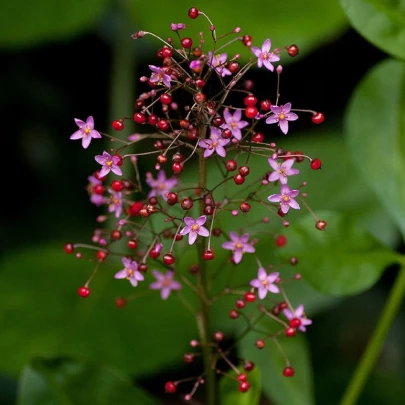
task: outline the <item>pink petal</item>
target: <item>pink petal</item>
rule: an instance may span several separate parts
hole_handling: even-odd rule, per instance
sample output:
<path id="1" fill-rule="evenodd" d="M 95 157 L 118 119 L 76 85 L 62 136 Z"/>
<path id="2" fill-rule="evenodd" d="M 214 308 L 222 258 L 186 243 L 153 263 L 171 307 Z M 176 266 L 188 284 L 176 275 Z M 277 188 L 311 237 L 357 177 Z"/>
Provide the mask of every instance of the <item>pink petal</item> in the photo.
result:
<path id="1" fill-rule="evenodd" d="M 196 221 L 191 217 L 186 217 L 183 219 L 186 224 L 186 225 L 190 226 L 194 225 Z"/>
<path id="2" fill-rule="evenodd" d="M 169 297 L 171 290 L 169 287 L 164 287 L 166 288 L 162 288 L 161 293 L 161 297 L 164 301 L 165 300 Z"/>
<path id="3" fill-rule="evenodd" d="M 271 158 L 268 158 L 268 161 L 269 165 L 274 169 L 272 170 L 277 170 L 279 169 L 279 165 L 277 161 Z M 284 163 L 283 164 L 284 166 Z"/>
<path id="4" fill-rule="evenodd" d="M 255 56 L 259 58 L 261 56 L 262 52 L 258 47 L 256 47 L 252 46 L 251 49 L 251 50 L 254 54 Z"/>
<path id="5" fill-rule="evenodd" d="M 190 233 L 191 229 L 191 226 L 187 226 L 183 228 L 179 233 L 179 234 L 183 236 L 189 233 Z"/>
<path id="6" fill-rule="evenodd" d="M 197 233 L 195 231 L 191 231 L 189 234 L 188 242 L 190 246 L 191 245 L 195 242 L 197 237 Z"/>
<path id="7" fill-rule="evenodd" d="M 268 285 L 268 290 L 273 293 L 279 293 L 279 287 L 273 284 L 269 284 L 271 285 Z"/>
<path id="8" fill-rule="evenodd" d="M 195 223 L 200 226 L 204 225 L 206 221 L 207 217 L 204 215 L 196 219 Z"/>
<path id="9" fill-rule="evenodd" d="M 278 116 L 274 114 L 271 115 L 265 120 L 266 124 L 273 124 L 278 122 L 279 120 Z"/>
<path id="10" fill-rule="evenodd" d="M 279 124 L 280 126 L 281 131 L 285 134 L 289 133 L 288 132 L 288 121 L 286 119 L 282 119 L 284 120 L 281 120 Z"/>
<path id="11" fill-rule="evenodd" d="M 152 282 L 154 283 L 150 284 L 149 288 L 153 290 L 157 290 L 161 288 L 161 283 L 159 282 Z"/>
<path id="12" fill-rule="evenodd" d="M 80 139 L 84 137 L 84 134 L 82 130 L 77 130 L 79 131 L 74 132 L 70 137 L 71 140 L 75 140 Z"/>
<path id="13" fill-rule="evenodd" d="M 259 279 L 255 279 L 251 281 L 250 284 L 252 287 L 256 288 L 260 288 L 262 285 L 261 281 Z"/>
<path id="14" fill-rule="evenodd" d="M 234 252 L 233 259 L 235 263 L 236 264 L 240 263 L 240 262 L 242 259 L 242 255 L 243 255 L 241 250 L 237 250 Z"/>
<path id="15" fill-rule="evenodd" d="M 267 60 L 267 59 L 263 61 L 264 66 L 269 70 L 273 72 L 274 71 L 274 67 L 269 60 Z"/>
<path id="16" fill-rule="evenodd" d="M 114 174 L 121 176 L 122 175 L 122 171 L 119 166 L 115 165 L 112 165 L 111 170 Z"/>
<path id="17" fill-rule="evenodd" d="M 294 113 L 289 113 L 285 115 L 285 116 L 288 121 L 294 121 L 298 119 L 298 115 Z"/>
<path id="18" fill-rule="evenodd" d="M 260 267 L 258 270 L 258 279 L 263 281 L 264 280 L 266 279 L 267 275 L 267 273 L 264 268 Z"/>
<path id="19" fill-rule="evenodd" d="M 268 197 L 268 200 L 271 202 L 280 202 L 281 200 L 281 195 L 279 194 L 273 194 Z"/>
<path id="20" fill-rule="evenodd" d="M 285 104 L 284 104 L 282 108 L 283 112 L 286 114 L 290 112 L 291 108 L 291 103 L 289 102 Z"/>
<path id="21" fill-rule="evenodd" d="M 266 39 L 262 45 L 262 52 L 264 53 L 268 53 L 270 51 L 271 47 L 271 41 L 270 39 Z"/>
<path id="22" fill-rule="evenodd" d="M 289 204 L 291 208 L 296 209 L 300 209 L 300 207 L 298 203 L 294 199 L 290 198 Z"/>
<path id="23" fill-rule="evenodd" d="M 132 286 L 135 287 L 138 285 L 138 281 L 133 277 L 132 276 L 129 280 Z"/>
<path id="24" fill-rule="evenodd" d="M 119 271 L 113 276 L 117 279 L 120 279 L 127 278 L 128 274 L 127 270 L 125 269 Z"/>
<path id="25" fill-rule="evenodd" d="M 233 117 L 231 113 L 230 113 L 228 108 L 227 107 L 224 111 L 223 115 L 226 123 L 230 125 L 233 121 Z"/>
<path id="26" fill-rule="evenodd" d="M 251 245 L 250 244 L 246 244 L 245 243 L 244 248 L 243 250 L 248 253 L 253 253 L 255 252 L 255 248 Z"/>
<path id="27" fill-rule="evenodd" d="M 79 126 L 81 128 L 86 126 L 86 123 L 83 121 L 79 119 L 74 118 L 74 120 L 77 126 Z"/>
<path id="28" fill-rule="evenodd" d="M 82 146 L 85 150 L 90 144 L 92 139 L 89 135 L 82 137 Z"/>
<path id="29" fill-rule="evenodd" d="M 209 236 L 209 232 L 208 229 L 207 229 L 204 227 L 200 227 L 199 232 L 198 230 L 198 235 L 205 237 L 208 237 Z"/>
<path id="30" fill-rule="evenodd" d="M 86 121 L 86 123 L 90 128 L 91 129 L 95 128 L 94 127 L 94 121 L 93 116 L 89 116 Z"/>
<path id="31" fill-rule="evenodd" d="M 258 289 L 258 293 L 259 299 L 264 299 L 266 296 L 268 291 L 267 291 L 266 287 L 265 287 L 262 285 L 263 286 Z"/>
<path id="32" fill-rule="evenodd" d="M 234 242 L 229 241 L 222 243 L 222 248 L 228 250 L 234 250 Z"/>

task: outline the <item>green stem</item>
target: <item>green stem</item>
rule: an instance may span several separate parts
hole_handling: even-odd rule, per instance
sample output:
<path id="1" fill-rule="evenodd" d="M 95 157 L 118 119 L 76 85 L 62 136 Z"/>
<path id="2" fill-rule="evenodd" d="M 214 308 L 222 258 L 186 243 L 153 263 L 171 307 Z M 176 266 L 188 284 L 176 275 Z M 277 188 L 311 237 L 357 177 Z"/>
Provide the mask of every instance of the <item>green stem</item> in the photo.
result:
<path id="1" fill-rule="evenodd" d="M 363 389 L 367 379 L 373 368 L 378 358 L 381 348 L 398 311 L 405 294 L 405 266 L 401 266 L 398 276 L 389 294 L 389 296 L 374 332 L 349 384 L 339 405 L 354 405 L 358 399 Z"/>
<path id="2" fill-rule="evenodd" d="M 199 312 L 197 316 L 197 321 L 203 353 L 204 372 L 205 380 L 206 398 L 205 403 L 208 405 L 216 405 L 216 376 L 213 367 L 213 357 L 212 348 L 210 344 L 210 300 L 208 294 L 208 280 L 207 275 L 206 262 L 203 258 L 204 250 L 204 243 L 203 238 L 199 238 L 198 247 L 198 254 L 200 258 L 200 266 L 198 276 L 199 306 Z M 203 156 L 203 149 L 197 150 L 198 156 L 199 184 L 200 190 L 205 190 L 207 185 L 207 165 L 206 160 Z M 200 199 L 200 215 L 203 215 L 204 205 L 204 201 Z"/>

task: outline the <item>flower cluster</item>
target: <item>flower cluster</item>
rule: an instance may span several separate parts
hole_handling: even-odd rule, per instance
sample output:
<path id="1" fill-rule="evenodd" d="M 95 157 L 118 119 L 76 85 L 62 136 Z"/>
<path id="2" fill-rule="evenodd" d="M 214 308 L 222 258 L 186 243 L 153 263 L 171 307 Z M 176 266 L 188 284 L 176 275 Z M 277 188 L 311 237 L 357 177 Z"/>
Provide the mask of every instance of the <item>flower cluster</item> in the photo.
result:
<path id="1" fill-rule="evenodd" d="M 140 77 L 140 84 L 146 88 L 136 100 L 133 118 L 119 117 L 112 123 L 113 135 L 109 135 L 109 149 L 94 157 L 97 167 L 88 178 L 87 190 L 91 203 L 106 208 L 107 215 L 100 215 L 97 222 L 105 228 L 96 227 L 90 245 L 65 243 L 65 253 L 76 253 L 77 258 L 85 257 L 83 252 L 88 246 L 89 262 L 95 261 L 91 253 L 96 250 L 95 259 L 100 263 L 105 262 L 111 254 L 120 254 L 123 267 L 111 275 L 112 279 L 125 279 L 136 289 L 158 290 L 163 301 L 174 295 L 183 298 L 182 289 L 189 288 L 202 299 L 198 301 L 208 308 L 222 296 L 232 294 L 236 297 L 236 308 L 229 308 L 229 319 L 239 319 L 246 305 L 259 299 L 258 314 L 269 317 L 279 325 L 279 331 L 269 333 L 257 342 L 257 348 L 263 348 L 265 339 L 279 339 L 283 336 L 291 337 L 311 324 L 301 303 L 295 308 L 288 300 L 281 266 L 275 270 L 273 252 L 268 247 L 270 230 L 268 213 L 281 226 L 287 227 L 291 224 L 287 219 L 290 209 L 299 210 L 307 194 L 299 192 L 307 182 L 300 180 L 295 188 L 289 184 L 297 180 L 302 172 L 296 167 L 307 160 L 315 171 L 321 167 L 321 162 L 298 151 L 285 150 L 276 144 L 278 137 L 289 133 L 289 122 L 299 120 L 295 111 L 310 114 L 315 125 L 323 122 L 323 114 L 312 110 L 293 110 L 290 102 L 279 103 L 279 84 L 283 68 L 274 64 L 281 61 L 284 52 L 291 57 L 299 52 L 296 45 L 272 49 L 271 39 L 265 39 L 259 47 L 253 45 L 250 35 L 241 36 L 239 27 L 217 39 L 216 28 L 205 14 L 193 7 L 189 12 L 189 18 L 205 17 L 208 21 L 212 45 L 201 34 L 198 42 L 184 35 L 188 26 L 183 23 L 171 23 L 170 28 L 178 37 L 164 40 L 156 55 L 160 58 L 149 65 L 150 75 Z M 250 68 L 265 68 L 275 80 L 277 88 L 275 99 L 258 100 L 253 91 L 254 81 L 246 78 Z M 244 288 L 232 285 L 230 276 L 218 296 L 218 285 L 211 291 L 211 281 L 201 285 L 207 277 L 195 277 L 202 272 L 209 274 L 216 280 L 216 275 L 225 272 L 246 274 Z M 71 135 L 72 140 L 81 139 L 83 148 L 87 148 L 92 140 L 103 137 L 95 128 L 93 116 L 85 121 L 75 119 L 78 130 Z M 222 359 L 230 362 L 226 348 L 220 347 L 224 337 L 217 331 L 212 342 L 200 348 L 213 365 Z M 246 52 L 247 63 L 241 64 L 241 54 L 229 55 L 225 52 L 227 44 L 238 42 Z M 125 139 L 120 133 L 131 118 L 141 131 Z M 193 249 L 199 260 L 192 266 L 186 269 L 179 259 Z M 93 275 L 78 291 L 80 296 L 88 297 Z M 146 173 L 141 173 L 138 164 L 141 158 L 146 166 L 153 156 L 156 160 Z M 238 378 L 240 392 L 248 391 L 249 384 L 246 376 Z M 176 391 L 178 382 L 167 382 L 165 390 L 172 393 Z M 131 36 L 137 40 L 149 35 L 158 36 L 144 31 L 139 31 Z M 326 223 L 314 215 L 316 229 L 325 229 Z M 275 248 L 284 246 L 287 238 L 276 237 Z M 284 375 L 292 376 L 292 366 L 287 359 Z M 147 152 L 133 152 L 138 143 L 143 143 Z M 200 342 L 205 342 L 211 331 L 201 331 Z M 218 91 L 211 96 L 208 90 L 210 81 Z M 245 317 L 247 331 L 252 329 L 252 319 Z M 117 240 L 125 243 L 123 248 L 115 250 Z M 257 219 L 237 221 L 248 214 Z M 120 297 L 119 306 L 126 306 L 126 300 Z M 298 261 L 295 257 L 290 260 L 291 265 L 296 265 Z M 196 388 L 202 380 L 201 376 L 196 379 Z M 234 38 L 221 44 L 230 34 Z M 249 361 L 246 372 L 254 368 Z M 191 399 L 192 392 L 185 395 L 185 399 Z M 292 280 L 300 280 L 300 275 L 296 274 Z"/>

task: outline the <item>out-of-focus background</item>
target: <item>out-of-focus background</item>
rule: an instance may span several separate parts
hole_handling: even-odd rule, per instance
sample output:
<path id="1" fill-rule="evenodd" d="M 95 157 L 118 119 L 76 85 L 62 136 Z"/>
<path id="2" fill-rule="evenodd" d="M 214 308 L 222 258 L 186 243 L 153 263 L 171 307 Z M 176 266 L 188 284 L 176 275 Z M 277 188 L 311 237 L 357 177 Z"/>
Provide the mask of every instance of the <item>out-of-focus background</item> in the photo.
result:
<path id="1" fill-rule="evenodd" d="M 82 402 L 47 402 L 51 396 L 31 403 L 24 389 L 35 381 L 47 385 L 34 373 L 62 373 L 57 364 L 41 363 L 40 359 L 70 355 L 77 361 L 85 359 L 135 377 L 139 386 L 164 401 L 172 400 L 161 393 L 164 382 L 171 375 L 184 376 L 181 354 L 196 332 L 188 327 L 176 335 L 176 342 L 165 340 L 165 329 L 170 330 L 170 322 L 161 325 L 161 333 L 151 338 L 155 349 L 137 356 L 138 365 L 128 353 L 142 341 L 148 340 L 148 329 L 153 326 L 153 310 L 133 307 L 123 314 L 114 305 L 114 297 L 121 294 L 120 287 L 101 277 L 91 304 L 76 297 L 76 288 L 87 280 L 91 267 L 64 254 L 63 243 L 70 241 L 89 241 L 100 209 L 90 204 L 86 190 L 87 178 L 96 168 L 93 156 L 101 151 L 95 141 L 86 151 L 68 138 L 76 129 L 74 118 L 85 119 L 92 114 L 98 130 L 110 133 L 112 119 L 132 115 L 140 84 L 138 78 L 148 72 L 147 64 L 160 64 L 155 52 L 162 44 L 150 36 L 134 42 L 129 35 L 140 29 L 175 38 L 169 23 L 185 22 L 194 33 L 207 28 L 207 22 L 201 18 L 190 20 L 186 11 L 193 5 L 207 13 L 221 34 L 240 26 L 243 34 L 251 34 L 257 47 L 269 36 L 276 48 L 296 43 L 301 50 L 296 58 L 283 57 L 284 71 L 281 77 L 281 98 L 296 107 L 323 111 L 327 120 L 318 127 L 304 119 L 288 134 L 287 144 L 323 160 L 321 173 L 311 174 L 312 189 L 308 201 L 315 210 L 333 210 L 344 215 L 343 230 L 334 243 L 351 248 L 351 237 L 360 229 L 378 240 L 382 247 L 400 253 L 405 252 L 398 228 L 357 170 L 356 153 L 349 152 L 345 132 L 345 116 L 351 96 L 362 79 L 373 67 L 391 56 L 367 40 L 353 28 L 338 1 L 292 0 L 287 3 L 272 1 L 247 1 L 242 4 L 222 1 L 200 1 L 156 2 L 92 0 L 32 3 L 27 0 L 16 0 L 3 5 L 0 20 L 0 54 L 2 70 L 0 99 L 3 127 L 3 197 L 0 232 L 0 405 L 20 404 L 77 403 Z M 397 265 L 383 262 L 371 280 L 344 294 L 324 295 L 313 303 L 313 324 L 305 334 L 313 384 L 307 381 L 295 387 L 293 404 L 336 404 L 340 399 L 373 330 L 398 270 Z M 368 405 L 402 405 L 405 400 L 404 308 L 402 307 L 359 402 Z M 274 89 L 266 84 L 268 72 L 254 68 L 249 75 L 255 82 L 257 95 L 265 99 Z M 267 396 L 267 403 L 284 404 L 288 395 Z M 110 376 L 107 371 L 100 380 L 92 379 L 96 392 Z M 330 272 L 340 273 L 331 248 Z M 129 134 L 139 129 L 127 122 L 124 133 Z M 248 49 L 241 49 L 241 59 L 247 61 Z M 180 331 L 185 320 L 180 317 L 177 322 Z M 153 160 L 142 163 L 147 167 L 154 164 Z M 83 370 L 76 364 L 78 376 Z"/>

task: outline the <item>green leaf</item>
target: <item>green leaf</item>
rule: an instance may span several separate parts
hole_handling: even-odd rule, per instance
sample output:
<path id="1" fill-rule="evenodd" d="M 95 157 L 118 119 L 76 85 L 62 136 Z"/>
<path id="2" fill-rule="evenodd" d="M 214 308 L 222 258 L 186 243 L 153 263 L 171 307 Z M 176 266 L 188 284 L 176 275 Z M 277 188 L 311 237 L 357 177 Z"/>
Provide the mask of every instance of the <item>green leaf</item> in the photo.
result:
<path id="1" fill-rule="evenodd" d="M 25 47 L 45 41 L 49 42 L 68 38 L 78 34 L 79 32 L 92 29 L 94 25 L 103 15 L 110 0 L 42 0 L 38 2 L 34 2 L 29 0 L 17 0 L 4 2 L 0 16 L 0 24 L 2 28 L 0 31 L 0 47 Z"/>
<path id="2" fill-rule="evenodd" d="M 294 377 L 284 377 L 283 370 L 287 364 L 284 356 L 273 343 L 271 339 L 266 340 L 266 347 L 260 350 L 255 347 L 255 340 L 264 338 L 262 334 L 254 333 L 249 333 L 246 337 L 242 339 L 238 345 L 241 357 L 254 362 L 259 368 L 261 372 L 263 393 L 273 400 L 276 405 L 314 405 L 313 393 L 312 370 L 310 360 L 309 349 L 305 337 L 301 334 L 291 338 L 283 337 L 278 338 L 278 342 L 295 371 Z M 275 326 L 269 326 L 275 322 L 269 319 L 265 319 L 260 325 L 260 329 L 268 330 L 270 334 Z"/>
<path id="3" fill-rule="evenodd" d="M 187 24 L 186 31 L 181 32 L 181 36 L 189 36 L 196 39 L 200 30 L 205 32 L 207 46 L 211 46 L 212 41 L 208 31 L 210 24 L 201 14 L 196 20 L 191 20 L 187 14 L 189 7 L 196 6 L 200 10 L 207 14 L 217 30 L 217 37 L 232 31 L 237 26 L 242 28 L 240 35 L 248 34 L 252 36 L 254 45 L 260 47 L 266 38 L 271 38 L 273 47 L 284 47 L 295 43 L 300 47 L 301 55 L 307 54 L 313 49 L 332 40 L 348 27 L 346 18 L 337 0 L 324 1 L 320 0 L 303 1 L 299 0 L 290 0 L 287 8 L 283 2 L 271 1 L 239 2 L 236 8 L 223 0 L 191 4 L 189 0 L 178 0 L 175 7 L 170 3 L 162 2 L 159 6 L 159 13 L 151 13 L 149 7 L 145 7 L 145 3 L 139 0 L 130 3 L 134 23 L 140 29 L 152 32 L 164 38 L 174 36 L 174 43 L 178 44 L 177 36 L 170 30 L 170 23 L 183 22 Z M 229 55 L 233 53 L 240 53 L 241 59 L 246 61 L 253 54 L 238 41 L 237 45 L 225 48 Z M 283 52 L 283 65 L 301 57 L 291 58 Z M 233 36 L 227 36 L 218 42 L 219 47 L 229 41 Z"/>
<path id="4" fill-rule="evenodd" d="M 160 405 L 159 401 L 131 383 L 130 377 L 114 369 L 90 363 L 80 363 L 70 359 L 48 359 L 36 358 L 31 364 L 24 367 L 19 383 L 19 388 L 17 405 L 81 405 L 94 404 L 101 405 L 138 403 L 144 405 Z"/>
<path id="5" fill-rule="evenodd" d="M 360 173 L 369 186 L 373 190 L 387 213 L 397 225 L 401 231 L 402 235 L 405 235 L 405 98 L 405 63 L 391 60 L 385 60 L 369 71 L 354 91 L 346 112 L 345 121 L 345 131 L 352 159 Z"/>
<path id="6" fill-rule="evenodd" d="M 377 47 L 395 57 L 405 59 L 405 4 L 403 1 L 385 0 L 340 0 L 342 6 L 353 28 L 359 32 L 364 38 Z"/>
<path id="7" fill-rule="evenodd" d="M 5 258 L 0 262 L 0 322 L 2 329 L 0 336 L 0 346 L 8 348 L 2 354 L 0 370 L 15 374 L 34 356 L 56 357 L 64 355 L 93 360 L 118 368 L 136 377 L 161 370 L 181 360 L 190 340 L 196 337 L 195 317 L 185 309 L 175 295 L 170 296 L 167 301 L 162 301 L 158 292 L 149 290 L 149 285 L 153 278 L 148 272 L 144 281 L 135 290 L 127 280 L 114 280 L 114 273 L 123 267 L 120 260 L 109 265 L 110 258 L 100 267 L 91 283 L 91 295 L 85 299 L 79 297 L 75 290 L 87 280 L 95 267 L 84 258 L 80 260 L 63 253 L 63 246 L 32 247 Z M 125 308 L 117 308 L 115 304 L 116 297 L 140 294 L 138 298 L 128 302 Z"/>
<path id="8" fill-rule="evenodd" d="M 376 282 L 388 265 L 401 261 L 401 256 L 380 243 L 377 239 L 352 222 L 350 218 L 340 213 L 324 211 L 326 212 L 319 212 L 320 218 L 328 223 L 325 231 L 316 230 L 314 218 L 310 215 L 306 215 L 289 227 L 284 233 L 287 237 L 288 243 L 283 247 L 277 250 L 278 255 L 287 259 L 292 256 L 297 256 L 299 261 L 299 271 L 305 279 L 309 283 L 317 290 L 335 296 L 342 296 L 356 294 L 369 288 Z"/>
<path id="9" fill-rule="evenodd" d="M 236 379 L 238 374 L 234 371 L 229 372 L 227 376 L 222 377 L 219 384 L 219 391 L 220 405 L 258 405 L 261 397 L 261 375 L 259 368 L 257 367 L 248 374 L 248 380 L 250 387 L 248 391 L 242 393 L 238 389 L 239 383 Z M 246 373 L 243 369 L 239 369 L 241 373 Z"/>

